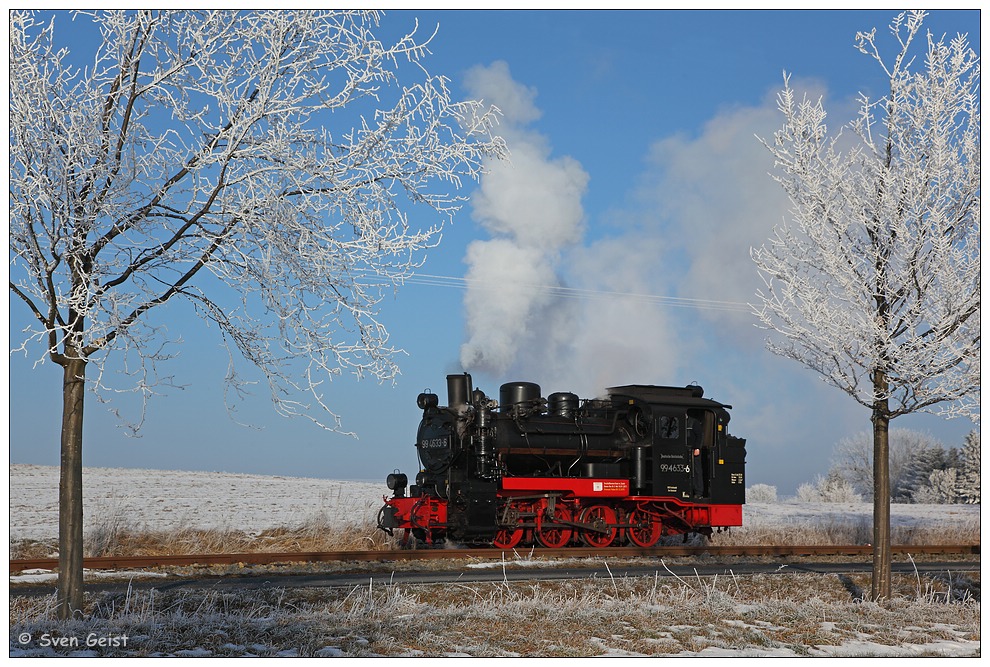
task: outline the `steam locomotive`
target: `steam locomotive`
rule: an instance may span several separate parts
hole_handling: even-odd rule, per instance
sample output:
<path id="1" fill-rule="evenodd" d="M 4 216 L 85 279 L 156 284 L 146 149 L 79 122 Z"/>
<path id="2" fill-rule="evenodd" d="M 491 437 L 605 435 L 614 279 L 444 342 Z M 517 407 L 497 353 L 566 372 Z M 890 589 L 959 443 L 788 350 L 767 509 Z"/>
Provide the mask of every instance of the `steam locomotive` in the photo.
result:
<path id="1" fill-rule="evenodd" d="M 429 392 L 418 395 L 417 405 L 423 412 L 416 443 L 421 468 L 413 484 L 397 469 L 385 481 L 392 494 L 378 514 L 378 527 L 390 535 L 400 530 L 401 544 L 437 545 L 447 541 L 504 548 L 534 544 L 552 549 L 578 544 L 601 548 L 622 545 L 652 547 L 665 535 L 712 534 L 714 530 L 741 525 L 745 490 L 745 440 L 728 434 L 729 406 L 704 397 L 701 386 L 626 385 L 609 388 L 604 398 L 580 400 L 576 394 L 561 391 L 542 398 L 540 385 L 528 381 L 502 384 L 497 402 L 473 387 L 470 374 L 447 375 L 448 406 L 441 406 L 438 395 Z"/>

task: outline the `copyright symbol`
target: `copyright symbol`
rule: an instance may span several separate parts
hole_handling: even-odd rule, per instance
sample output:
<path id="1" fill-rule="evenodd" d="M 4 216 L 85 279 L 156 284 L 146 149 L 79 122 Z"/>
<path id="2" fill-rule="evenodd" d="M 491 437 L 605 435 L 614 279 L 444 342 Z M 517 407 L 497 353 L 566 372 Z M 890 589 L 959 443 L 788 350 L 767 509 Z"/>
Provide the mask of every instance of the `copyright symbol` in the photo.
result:
<path id="1" fill-rule="evenodd" d="M 18 638 L 19 642 L 22 644 L 29 644 L 32 638 L 29 633 L 21 633 Z"/>

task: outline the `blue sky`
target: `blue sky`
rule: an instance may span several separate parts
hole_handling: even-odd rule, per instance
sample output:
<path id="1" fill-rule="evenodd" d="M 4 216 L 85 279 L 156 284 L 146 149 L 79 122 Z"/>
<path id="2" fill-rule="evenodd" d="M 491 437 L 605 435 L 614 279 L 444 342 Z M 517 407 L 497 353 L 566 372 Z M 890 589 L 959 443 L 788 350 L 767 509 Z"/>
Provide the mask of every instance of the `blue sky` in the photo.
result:
<path id="1" fill-rule="evenodd" d="M 755 136 L 769 137 L 781 121 L 773 101 L 786 69 L 801 88 L 824 96 L 834 126 L 849 120 L 860 90 L 875 98 L 883 94 L 883 72 L 853 46 L 855 33 L 875 27 L 889 51 L 894 48 L 886 28 L 896 11 L 389 11 L 379 30 L 383 41 L 409 31 L 417 17 L 424 36 L 439 26 L 425 67 L 448 76 L 457 97 L 481 97 L 503 108 L 502 132 L 513 151 L 513 168 L 502 167 L 463 193 L 471 197 L 415 279 L 381 308 L 393 344 L 405 350 L 394 386 L 343 378 L 333 381 L 326 398 L 358 439 L 326 432 L 307 421 L 277 417 L 263 389 L 239 408 L 240 426 L 227 416 L 223 392 L 226 359 L 216 332 L 172 305 L 164 314 L 185 340 L 168 369 L 184 387 L 153 399 L 140 438 L 128 437 L 105 407 L 91 399 L 85 421 L 84 465 L 215 471 L 378 480 L 396 468 L 415 470 L 416 394 L 428 388 L 445 396 L 445 374 L 471 371 L 476 385 L 495 398 L 502 381 L 537 381 L 545 392 L 573 391 L 590 398 L 612 384 L 702 384 L 708 395 L 734 406 L 730 432 L 748 439 L 748 484 L 769 483 L 785 495 L 827 470 L 836 441 L 870 428 L 869 412 L 795 362 L 770 355 L 746 308 L 760 282 L 748 256 L 786 213 L 786 203 L 767 173 L 772 165 Z M 61 369 L 14 353 L 10 359 L 10 462 L 58 465 Z M 959 446 L 973 423 L 910 415 L 893 426 L 929 431 L 949 446 Z M 932 12 L 925 24 L 937 36 L 965 31 L 979 48 L 979 11 Z M 524 291 L 467 289 L 469 285 L 505 279 L 544 286 Z M 23 306 L 10 302 L 12 344 L 26 319 Z"/>

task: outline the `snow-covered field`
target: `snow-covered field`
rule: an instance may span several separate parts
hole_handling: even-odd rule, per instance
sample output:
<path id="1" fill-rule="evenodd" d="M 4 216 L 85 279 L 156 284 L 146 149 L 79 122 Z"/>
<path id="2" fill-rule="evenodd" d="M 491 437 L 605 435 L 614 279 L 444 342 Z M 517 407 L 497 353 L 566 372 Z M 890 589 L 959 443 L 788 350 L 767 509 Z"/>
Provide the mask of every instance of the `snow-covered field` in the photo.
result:
<path id="1" fill-rule="evenodd" d="M 836 523 L 847 524 L 853 523 L 872 526 L 873 508 L 872 503 L 803 503 L 795 501 L 784 501 L 771 504 L 748 504 L 744 506 L 743 526 L 753 528 L 772 525 L 809 523 L 814 524 Z M 980 521 L 980 505 L 891 504 L 891 528 L 945 528 L 969 526 Z"/>
<path id="2" fill-rule="evenodd" d="M 134 529 L 166 530 L 175 528 L 234 529 L 255 533 L 269 528 L 293 526 L 318 513 L 324 514 L 332 526 L 374 521 L 388 491 L 383 481 L 379 483 L 223 473 L 127 469 L 85 468 L 83 478 L 84 504 L 84 531 L 110 520 L 120 521 Z M 58 468 L 53 466 L 22 465 L 12 464 L 10 468 L 10 539 L 42 539 L 57 538 Z"/>
<path id="3" fill-rule="evenodd" d="M 10 656 L 92 655 L 247 656 L 527 656 L 637 656 L 658 655 L 717 657 L 876 656 L 980 656 L 979 602 L 971 598 L 947 604 L 948 593 L 928 590 L 926 582 L 890 608 L 851 599 L 848 583 L 834 577 L 793 574 L 711 581 L 684 581 L 591 580 L 553 585 L 400 588 L 386 585 L 341 592 L 244 591 L 221 594 L 215 591 L 134 592 L 103 599 L 102 615 L 64 625 L 53 619 L 50 599 L 36 603 L 10 598 Z M 220 473 L 87 468 L 83 473 L 87 528 L 118 519 L 135 528 L 228 528 L 254 533 L 275 527 L 295 525 L 320 512 L 330 526 L 373 521 L 387 491 L 384 484 Z M 10 539 L 53 539 L 57 534 L 57 467 L 10 465 Z M 818 505 L 784 502 L 746 505 L 743 522 L 751 528 L 784 524 L 871 523 L 871 505 Z M 893 505 L 894 526 L 936 527 L 970 526 L 979 521 L 980 506 Z M 92 647 L 81 643 L 91 637 L 131 641 L 126 646 Z M 54 642 L 76 639 L 79 645 L 65 649 Z"/>
<path id="4" fill-rule="evenodd" d="M 204 472 L 85 468 L 83 481 L 86 530 L 112 518 L 136 529 L 166 530 L 174 528 L 237 529 L 250 533 L 297 524 L 318 512 L 325 516 L 328 524 L 342 526 L 364 522 L 373 523 L 387 491 L 385 483 L 341 481 L 319 479 Z M 10 539 L 52 539 L 57 537 L 57 507 L 58 467 L 10 464 Z M 744 526 L 757 527 L 787 523 L 872 523 L 872 506 L 868 504 L 815 504 L 784 502 L 769 504 L 747 504 L 744 509 Z M 892 525 L 918 527 L 964 525 L 980 519 L 980 505 L 891 505 Z"/>

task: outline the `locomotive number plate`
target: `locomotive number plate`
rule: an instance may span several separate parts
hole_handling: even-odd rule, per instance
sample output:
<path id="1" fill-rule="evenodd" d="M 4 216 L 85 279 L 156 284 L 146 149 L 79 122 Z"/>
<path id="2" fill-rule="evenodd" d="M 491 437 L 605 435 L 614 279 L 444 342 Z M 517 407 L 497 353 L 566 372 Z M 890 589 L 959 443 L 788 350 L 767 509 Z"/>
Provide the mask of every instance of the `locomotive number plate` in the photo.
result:
<path id="1" fill-rule="evenodd" d="M 436 438 L 424 439 L 420 441 L 419 446 L 425 449 L 432 449 L 447 448 L 449 445 L 449 440 L 445 436 L 440 438 Z"/>

